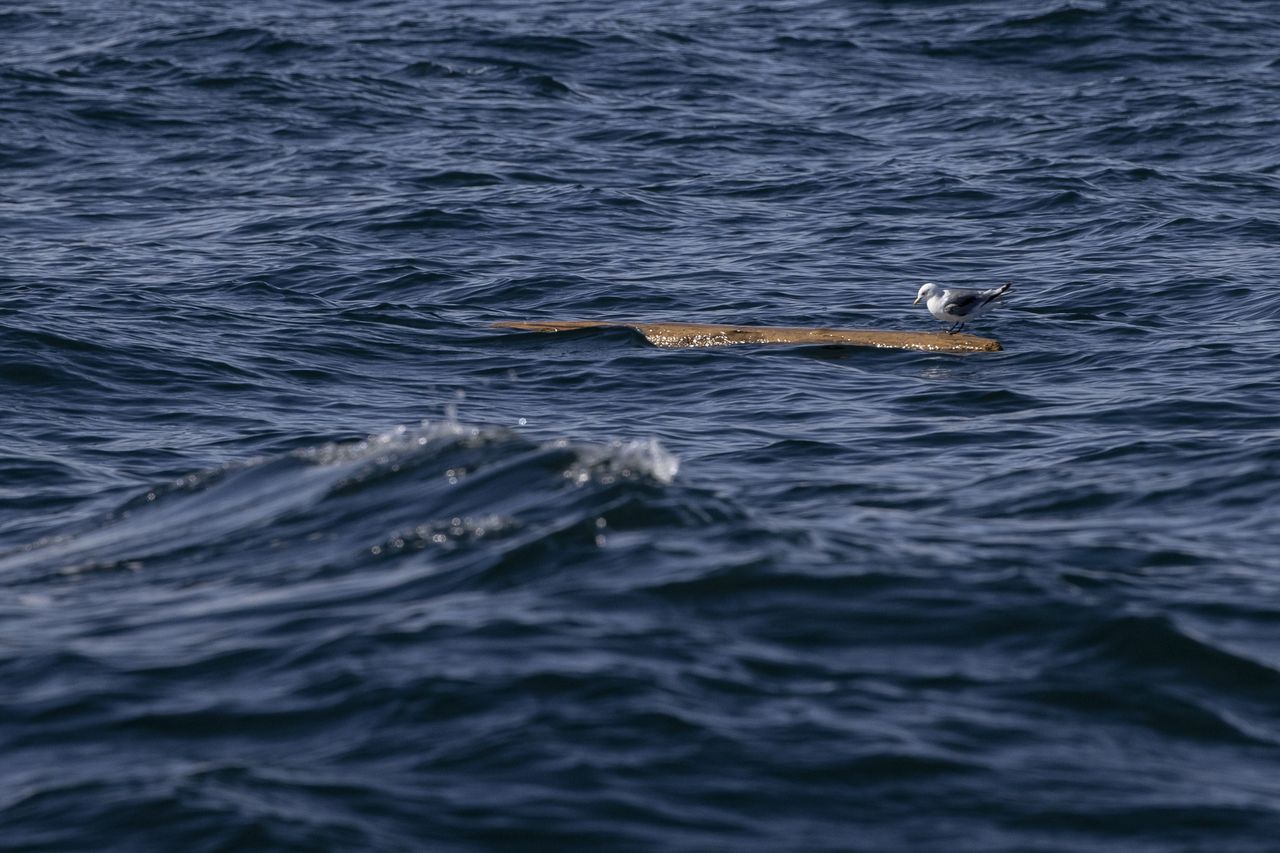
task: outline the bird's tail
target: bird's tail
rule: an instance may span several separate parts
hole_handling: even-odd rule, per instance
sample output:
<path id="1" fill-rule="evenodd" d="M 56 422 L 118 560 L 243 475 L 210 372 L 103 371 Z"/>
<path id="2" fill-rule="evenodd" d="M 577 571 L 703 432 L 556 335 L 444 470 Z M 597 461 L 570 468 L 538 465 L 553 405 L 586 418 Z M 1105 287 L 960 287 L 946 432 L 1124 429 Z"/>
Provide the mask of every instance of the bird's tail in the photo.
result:
<path id="1" fill-rule="evenodd" d="M 980 302 L 981 306 L 992 305 L 1002 298 L 1008 291 L 1012 289 L 1012 283 L 1008 282 L 998 288 L 986 293 L 990 293 Z"/>

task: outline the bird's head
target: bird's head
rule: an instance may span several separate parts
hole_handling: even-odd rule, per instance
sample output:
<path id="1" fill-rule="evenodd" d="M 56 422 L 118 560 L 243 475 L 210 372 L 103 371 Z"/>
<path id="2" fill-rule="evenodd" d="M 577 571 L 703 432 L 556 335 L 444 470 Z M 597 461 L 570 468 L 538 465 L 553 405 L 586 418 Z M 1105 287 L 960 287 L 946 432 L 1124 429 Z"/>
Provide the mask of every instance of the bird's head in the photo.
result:
<path id="1" fill-rule="evenodd" d="M 938 288 L 934 283 L 929 282 L 922 285 L 919 290 L 916 298 L 913 303 L 913 305 L 917 304 L 922 300 L 930 298 Z"/>

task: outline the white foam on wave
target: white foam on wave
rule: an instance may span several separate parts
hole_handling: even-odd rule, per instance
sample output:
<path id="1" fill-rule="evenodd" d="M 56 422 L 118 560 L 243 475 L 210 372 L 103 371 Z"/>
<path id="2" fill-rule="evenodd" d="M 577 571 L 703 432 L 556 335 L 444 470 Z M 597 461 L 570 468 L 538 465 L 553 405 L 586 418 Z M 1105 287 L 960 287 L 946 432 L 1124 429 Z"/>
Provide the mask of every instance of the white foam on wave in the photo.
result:
<path id="1" fill-rule="evenodd" d="M 380 467 L 397 465 L 398 461 L 427 449 L 436 449 L 445 444 L 479 447 L 488 444 L 527 441 L 519 433 L 502 428 L 472 426 L 450 418 L 440 421 L 425 420 L 414 426 L 402 425 L 357 441 L 328 443 L 294 451 L 292 455 L 319 466 L 365 463 Z M 665 485 L 673 481 L 679 469 L 679 459 L 654 437 L 644 439 L 618 440 L 600 444 L 559 439 L 530 446 L 543 449 L 568 450 L 575 460 L 564 469 L 564 476 L 577 483 L 646 479 Z"/>
<path id="2" fill-rule="evenodd" d="M 462 425 L 453 419 L 436 422 L 425 420 L 415 427 L 401 425 L 382 433 L 375 434 L 359 440 L 346 442 L 332 442 L 293 451 L 292 455 L 318 465 L 324 466 L 377 458 L 383 455 L 400 454 L 441 441 L 483 440 L 486 432 L 478 427 Z M 489 430 L 490 437 L 498 437 L 499 430 Z"/>
<path id="3" fill-rule="evenodd" d="M 590 480 L 607 483 L 620 479 L 649 479 L 664 485 L 672 483 L 679 469 L 679 458 L 663 447 L 657 439 L 651 437 L 643 440 L 615 441 L 605 445 L 577 445 L 578 461 L 564 472 L 566 477 L 582 484 Z"/>

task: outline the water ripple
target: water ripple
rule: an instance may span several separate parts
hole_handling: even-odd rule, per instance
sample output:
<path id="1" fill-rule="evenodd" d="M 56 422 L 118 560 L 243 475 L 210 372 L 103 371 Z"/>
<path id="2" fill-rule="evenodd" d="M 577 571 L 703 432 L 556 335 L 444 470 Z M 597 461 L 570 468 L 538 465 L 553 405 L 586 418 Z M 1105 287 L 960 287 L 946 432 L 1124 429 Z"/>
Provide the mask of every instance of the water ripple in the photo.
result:
<path id="1" fill-rule="evenodd" d="M 1255 4 L 1178 2 L 951 4 L 478 2 L 256 5 L 230 0 L 212 9 L 54 2 L 0 11 L 0 221 L 7 244 L 0 280 L 0 684 L 0 833 L 26 849 L 705 849 L 780 850 L 1271 849 L 1277 836 L 1275 535 L 1280 346 L 1271 270 L 1278 236 L 1274 16 Z M 493 321 L 581 317 L 935 330 L 911 299 L 924 280 L 973 286 L 1015 281 L 1009 303 L 977 324 L 1005 350 L 973 357 L 821 347 L 661 350 L 625 328 L 540 336 L 493 329 Z"/>

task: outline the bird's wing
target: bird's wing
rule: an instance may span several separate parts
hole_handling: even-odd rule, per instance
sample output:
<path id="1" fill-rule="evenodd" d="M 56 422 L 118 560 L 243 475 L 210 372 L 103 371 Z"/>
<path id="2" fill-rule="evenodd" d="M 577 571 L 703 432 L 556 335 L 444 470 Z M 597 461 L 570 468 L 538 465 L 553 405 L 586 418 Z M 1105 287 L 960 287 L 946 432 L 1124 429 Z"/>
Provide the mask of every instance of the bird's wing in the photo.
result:
<path id="1" fill-rule="evenodd" d="M 978 309 L 988 301 L 984 293 L 977 291 L 949 291 L 946 296 L 943 307 L 944 311 L 954 316 L 965 316 Z"/>
<path id="2" fill-rule="evenodd" d="M 973 290 L 955 291 L 947 291 L 943 309 L 944 311 L 954 316 L 966 316 L 975 312 L 1004 294 L 1008 286 L 982 291 Z"/>

